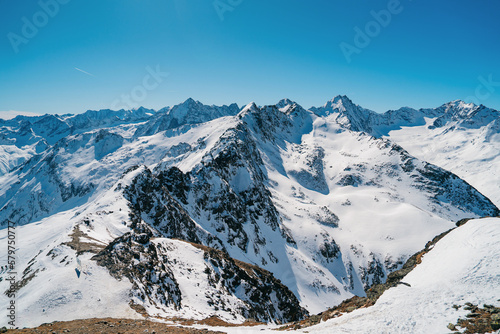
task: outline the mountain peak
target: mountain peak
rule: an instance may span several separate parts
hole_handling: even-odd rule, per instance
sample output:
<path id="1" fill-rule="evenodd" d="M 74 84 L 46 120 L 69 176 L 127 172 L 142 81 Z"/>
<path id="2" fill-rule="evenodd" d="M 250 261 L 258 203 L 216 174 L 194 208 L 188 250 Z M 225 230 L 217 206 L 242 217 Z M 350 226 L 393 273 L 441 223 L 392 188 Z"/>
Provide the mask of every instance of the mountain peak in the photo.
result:
<path id="1" fill-rule="evenodd" d="M 287 98 L 283 98 L 285 99 L 282 99 L 275 105 L 280 109 L 297 103 Z"/>
<path id="2" fill-rule="evenodd" d="M 257 111 L 259 111 L 259 107 L 257 106 L 255 102 L 250 102 L 242 109 L 240 113 L 249 113 Z"/>
<path id="3" fill-rule="evenodd" d="M 173 107 L 192 107 L 199 105 L 204 105 L 201 102 L 197 101 L 190 97 L 183 102 Z"/>
<path id="4" fill-rule="evenodd" d="M 191 103 L 195 103 L 198 102 L 193 99 L 194 98 L 189 97 L 184 103 L 184 104 L 186 103 L 193 104 Z"/>
<path id="5" fill-rule="evenodd" d="M 441 106 L 441 108 L 446 108 L 447 112 L 449 110 L 466 111 L 464 110 L 470 111 L 476 109 L 478 106 L 471 102 L 472 103 L 466 103 L 465 101 L 461 100 L 455 100 L 450 102 L 449 102 Z"/>
<path id="6" fill-rule="evenodd" d="M 204 123 L 221 117 L 237 115 L 240 110 L 237 104 L 234 103 L 229 106 L 225 105 L 221 106 L 209 105 L 204 104 L 189 97 L 187 100 L 170 108 L 162 108 L 151 121 L 138 128 L 135 134 L 137 136 L 148 135 L 190 124 L 190 125 Z"/>
<path id="7" fill-rule="evenodd" d="M 332 99 L 328 101 L 321 107 L 312 107 L 311 110 L 312 111 L 319 116 L 323 117 L 328 116 L 335 113 L 342 114 L 347 112 L 348 113 L 356 112 L 357 109 L 360 109 L 360 107 L 354 104 L 347 96 L 343 95 L 338 95 Z"/>
<path id="8" fill-rule="evenodd" d="M 352 101 L 345 95 L 338 95 L 331 99 L 330 102 L 339 103 L 339 102 L 346 103 L 346 102 L 352 104 Z"/>
<path id="9" fill-rule="evenodd" d="M 345 95 L 338 95 L 324 105 L 326 106 L 336 106 L 339 110 L 344 111 L 348 110 L 349 109 L 354 106 L 355 106 L 351 99 L 350 99 Z"/>

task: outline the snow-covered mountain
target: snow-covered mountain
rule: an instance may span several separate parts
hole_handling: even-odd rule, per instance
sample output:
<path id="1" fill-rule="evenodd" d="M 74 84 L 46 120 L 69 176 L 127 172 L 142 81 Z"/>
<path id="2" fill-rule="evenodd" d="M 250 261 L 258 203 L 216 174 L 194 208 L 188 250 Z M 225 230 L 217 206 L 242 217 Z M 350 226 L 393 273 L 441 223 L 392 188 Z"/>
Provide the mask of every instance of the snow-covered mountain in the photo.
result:
<path id="1" fill-rule="evenodd" d="M 412 154 L 420 158 L 438 165 L 456 174 L 469 183 L 493 201 L 496 205 L 500 206 L 500 155 L 500 112 L 481 106 L 476 106 L 457 101 L 445 105 L 438 109 L 447 112 L 434 117 L 425 117 L 421 123 L 405 126 L 388 132 L 387 137 L 403 146 Z"/>
<path id="2" fill-rule="evenodd" d="M 500 205 L 500 194 L 498 185 L 500 182 L 500 112 L 482 105 L 476 105 L 458 100 L 447 103 L 437 108 L 430 108 L 418 110 L 406 107 L 381 114 L 365 109 L 355 104 L 345 96 L 338 96 L 320 108 L 311 108 L 317 115 L 332 115 L 338 123 L 349 129 L 370 134 L 378 138 L 387 138 L 399 144 L 415 156 L 444 168 L 456 174 L 468 182 L 493 201 L 496 205 Z"/>
<path id="3" fill-rule="evenodd" d="M 337 97 L 323 107 L 307 110 L 287 98 L 274 105 L 259 107 L 252 103 L 241 109 L 237 106 L 207 106 L 191 99 L 179 105 L 156 112 L 147 110 L 87 113 L 90 120 L 75 120 L 76 116 L 45 116 L 35 119 L 17 119 L 2 127 L 11 153 L 7 160 L 14 161 L 15 147 L 25 151 L 27 161 L 10 162 L 13 169 L 0 176 L 0 239 L 5 241 L 7 220 L 19 224 L 19 269 L 23 284 L 18 292 L 20 313 L 30 325 L 48 321 L 74 318 L 84 304 L 94 303 L 93 309 L 85 308 L 89 317 L 144 314 L 164 318 L 179 317 L 200 319 L 215 316 L 235 323 L 251 318 L 261 321 L 286 322 L 325 310 L 354 295 L 363 296 L 367 288 L 386 279 L 388 273 L 400 268 L 406 259 L 436 235 L 450 228 L 460 219 L 499 215 L 499 210 L 489 199 L 453 173 L 413 156 L 390 139 L 373 137 L 404 120 L 415 123 L 419 116 L 410 111 L 391 122 L 376 121 L 376 114 L 353 104 L 347 97 Z M 16 144 L 21 125 L 34 134 L 31 146 L 44 140 L 46 147 L 27 151 L 26 146 Z M 471 119 L 486 112 L 471 113 L 463 111 Z M 47 126 L 34 126 L 41 119 Z M 3 280 L 0 290 L 5 291 L 7 285 Z M 439 108 L 431 112 L 442 117 Z"/>
<path id="4" fill-rule="evenodd" d="M 203 123 L 226 116 L 235 116 L 240 110 L 237 104 L 232 104 L 228 106 L 208 106 L 190 98 L 183 103 L 170 108 L 165 108 L 161 110 L 155 115 L 154 119 L 137 128 L 134 136 L 145 136 L 150 135 L 167 130 L 178 128 L 182 126 L 188 127 L 191 125 Z"/>
<path id="5" fill-rule="evenodd" d="M 54 115 L 48 114 L 41 116 L 18 116 L 12 119 L 6 120 L 0 119 L 0 170 L 0 175 L 2 175 L 26 161 L 33 156 L 44 151 L 66 136 L 77 134 L 95 129 L 104 128 L 112 128 L 120 125 L 124 131 L 127 127 L 123 124 L 128 124 L 133 123 L 135 128 L 137 123 L 147 120 L 155 114 L 155 110 L 147 109 L 142 107 L 131 111 L 122 110 L 116 111 L 110 110 L 88 111 L 82 114 L 72 115 Z"/>

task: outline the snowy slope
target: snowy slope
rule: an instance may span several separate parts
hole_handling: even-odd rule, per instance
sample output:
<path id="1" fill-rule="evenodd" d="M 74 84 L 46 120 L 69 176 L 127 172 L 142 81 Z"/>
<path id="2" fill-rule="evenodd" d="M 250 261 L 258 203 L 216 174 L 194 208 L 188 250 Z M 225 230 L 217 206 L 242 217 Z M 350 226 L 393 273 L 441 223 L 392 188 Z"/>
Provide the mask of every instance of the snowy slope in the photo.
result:
<path id="1" fill-rule="evenodd" d="M 244 109 L 241 115 L 255 132 L 265 166 L 274 203 L 281 216 L 283 225 L 295 242 L 294 247 L 287 250 L 291 266 L 281 278 L 285 283 L 291 280 L 288 270 L 292 271 L 295 282 L 288 283 L 312 313 L 318 312 L 330 305 L 338 303 L 352 293 L 363 296 L 364 289 L 372 284 L 384 281 L 388 271 L 397 269 L 409 256 L 422 247 L 428 239 L 451 227 L 450 223 L 468 215 L 481 216 L 485 211 L 473 213 L 479 202 L 471 199 L 479 193 L 467 199 L 468 185 L 438 168 L 413 158 L 397 145 L 365 135 L 343 130 L 343 124 L 336 122 L 337 114 L 318 118 L 291 102 L 288 106 L 280 109 L 270 106 L 258 109 L 253 104 Z M 471 201 L 475 203 L 472 207 L 467 208 L 462 205 Z"/>
<path id="2" fill-rule="evenodd" d="M 400 285 L 385 292 L 373 307 L 358 310 L 302 331 L 312 333 L 443 333 L 449 331 L 446 327 L 450 322 L 454 323 L 458 317 L 464 318 L 469 311 L 461 309 L 457 311 L 452 306 L 470 302 L 474 304 L 497 304 L 500 293 L 500 218 L 490 218 L 471 221 L 451 232 L 436 244 L 432 251 L 425 255 L 422 262 L 409 274 L 403 280 L 412 286 Z"/>
<path id="3" fill-rule="evenodd" d="M 17 281 L 26 283 L 15 295 L 17 314 L 16 324 L 22 326 L 36 326 L 42 323 L 57 320 L 71 320 L 86 317 L 123 317 L 137 318 L 141 316 L 128 306 L 130 283 L 114 279 L 107 270 L 91 260 L 92 253 L 85 252 L 78 254 L 70 245 L 84 249 L 100 249 L 119 235 L 128 232 L 130 228 L 120 223 L 128 220 L 126 201 L 109 193 L 103 195 L 99 200 L 76 210 L 58 213 L 46 219 L 26 225 L 16 227 L 16 263 Z M 4 292 L 8 290 L 7 272 L 2 272 L 0 286 L 0 304 L 5 305 L 10 302 Z M 92 224 L 80 229 L 86 234 L 81 237 L 75 236 L 77 243 L 72 243 L 75 227 L 86 221 Z M 5 245 L 7 230 L 1 229 L 0 241 Z M 6 262 L 6 254 L 2 252 L 0 261 Z M 78 269 L 82 272 L 79 278 L 74 269 Z M 7 325 L 3 318 L 0 325 Z"/>
<path id="4" fill-rule="evenodd" d="M 476 112 L 475 118 L 479 119 L 473 123 L 474 116 L 463 119 L 456 117 L 437 128 L 434 124 L 444 122 L 441 118 L 425 118 L 424 125 L 410 126 L 388 132 L 388 138 L 400 144 L 412 154 L 425 160 L 433 163 L 453 172 L 468 182 L 493 201 L 496 205 L 500 205 L 500 159 L 500 113 L 496 111 L 483 109 Z"/>

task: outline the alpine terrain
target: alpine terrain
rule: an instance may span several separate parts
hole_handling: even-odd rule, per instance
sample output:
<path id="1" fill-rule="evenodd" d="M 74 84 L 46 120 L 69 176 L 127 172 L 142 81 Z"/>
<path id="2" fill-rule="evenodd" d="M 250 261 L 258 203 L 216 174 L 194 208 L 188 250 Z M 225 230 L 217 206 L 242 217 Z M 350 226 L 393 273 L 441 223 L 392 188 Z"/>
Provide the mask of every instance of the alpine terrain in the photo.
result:
<path id="1" fill-rule="evenodd" d="M 389 289 L 371 306 L 304 330 L 314 332 L 384 332 L 368 327 L 393 328 L 390 332 L 429 332 L 433 325 L 441 332 L 461 314 L 451 312 L 453 302 L 496 303 L 500 296 L 498 218 L 478 219 L 500 216 L 500 112 L 486 107 L 455 101 L 434 109 L 404 108 L 379 114 L 354 104 L 347 96 L 338 96 L 322 106 L 307 109 L 286 98 L 274 105 L 208 106 L 192 99 L 157 111 L 148 109 L 88 111 L 77 115 L 20 116 L 0 123 L 0 242 L 5 248 L 15 225 L 15 263 L 9 268 L 7 252 L 0 253 L 0 304 L 7 305 L 15 299 L 17 327 L 33 327 L 47 322 L 104 317 L 160 320 L 217 318 L 228 323 L 257 322 L 271 324 L 295 323 L 332 308 L 353 297 L 366 297 L 368 289 L 384 282 L 436 236 L 456 227 L 455 223 L 463 219 L 477 219 L 455 229 L 441 239 L 405 279 L 408 284 Z M 435 311 L 437 319 L 424 323 L 422 319 Z M 1 317 L 0 326 L 8 326 L 8 317 Z M 13 274 L 17 283 L 12 286 L 9 279 Z"/>

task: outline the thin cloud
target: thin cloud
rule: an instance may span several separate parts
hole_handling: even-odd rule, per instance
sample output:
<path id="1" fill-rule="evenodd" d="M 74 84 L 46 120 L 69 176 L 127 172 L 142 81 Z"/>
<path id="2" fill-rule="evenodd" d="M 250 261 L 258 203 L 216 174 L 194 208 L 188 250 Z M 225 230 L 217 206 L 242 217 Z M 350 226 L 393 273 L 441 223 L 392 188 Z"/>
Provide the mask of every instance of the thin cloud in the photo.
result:
<path id="1" fill-rule="evenodd" d="M 95 77 L 94 75 L 90 73 L 76 67 L 74 69 L 90 76 Z"/>
<path id="2" fill-rule="evenodd" d="M 0 119 L 8 120 L 11 119 L 15 118 L 15 117 L 20 115 L 27 116 L 41 116 L 41 114 L 30 112 L 20 111 L 10 110 L 8 111 L 0 111 Z"/>

